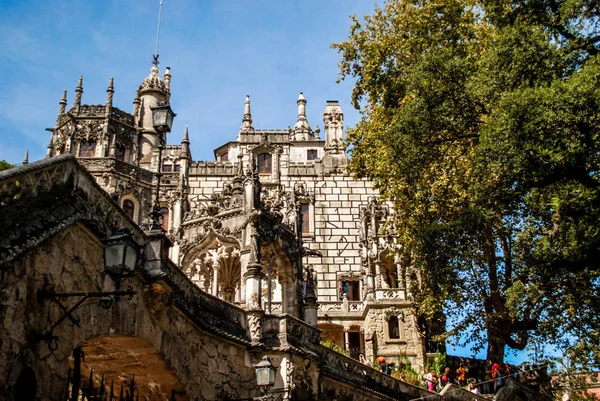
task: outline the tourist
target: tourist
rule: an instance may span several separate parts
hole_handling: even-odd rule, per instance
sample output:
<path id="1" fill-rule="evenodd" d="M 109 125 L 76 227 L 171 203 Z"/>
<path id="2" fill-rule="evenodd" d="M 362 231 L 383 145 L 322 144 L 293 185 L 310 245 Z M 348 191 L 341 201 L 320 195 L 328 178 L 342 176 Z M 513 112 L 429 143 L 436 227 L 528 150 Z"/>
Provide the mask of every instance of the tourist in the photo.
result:
<path id="1" fill-rule="evenodd" d="M 467 383 L 466 378 L 467 369 L 465 367 L 463 363 L 459 364 L 459 369 L 456 370 L 458 385 L 461 387 L 466 387 Z"/>
<path id="2" fill-rule="evenodd" d="M 499 364 L 495 363 L 492 366 L 491 371 L 491 375 L 493 382 L 494 385 L 493 392 L 496 393 L 498 389 L 504 385 L 504 384 L 501 372 L 501 368 Z"/>
<path id="3" fill-rule="evenodd" d="M 429 391 L 433 392 L 433 376 L 428 367 L 425 367 L 425 373 L 423 376 L 424 384 L 424 388 Z"/>
<path id="4" fill-rule="evenodd" d="M 479 395 L 480 393 L 476 385 L 475 386 L 475 382 L 470 382 L 468 386 L 468 390 L 472 393 Z"/>
<path id="5" fill-rule="evenodd" d="M 387 365 L 385 359 L 385 357 L 381 356 L 380 355 L 377 359 L 378 365 L 379 363 L 379 368 L 382 373 L 387 373 Z"/>
<path id="6" fill-rule="evenodd" d="M 440 383 L 440 384 L 442 388 L 446 386 L 447 384 L 452 383 L 451 371 L 449 367 L 446 367 L 444 373 L 441 378 Z"/>
<path id="7" fill-rule="evenodd" d="M 434 392 L 437 390 L 437 386 L 439 382 L 437 373 L 436 372 L 432 372 L 431 375 L 431 385 L 429 389 L 428 390 L 432 392 Z"/>
<path id="8" fill-rule="evenodd" d="M 360 363 L 364 364 L 365 365 L 370 366 L 370 364 L 366 358 L 364 354 L 360 353 L 359 355 L 359 359 Z"/>

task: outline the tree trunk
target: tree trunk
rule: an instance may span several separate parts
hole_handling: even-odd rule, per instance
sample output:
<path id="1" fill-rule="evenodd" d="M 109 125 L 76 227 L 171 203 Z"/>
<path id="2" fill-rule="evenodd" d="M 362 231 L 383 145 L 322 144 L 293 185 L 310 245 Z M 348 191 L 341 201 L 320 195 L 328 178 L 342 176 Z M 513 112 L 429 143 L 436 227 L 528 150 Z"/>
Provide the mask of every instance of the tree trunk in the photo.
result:
<path id="1" fill-rule="evenodd" d="M 487 330 L 488 338 L 487 361 L 494 363 L 502 364 L 504 361 L 504 353 L 506 342 L 502 340 L 502 336 L 499 330 L 490 327 L 489 326 Z"/>

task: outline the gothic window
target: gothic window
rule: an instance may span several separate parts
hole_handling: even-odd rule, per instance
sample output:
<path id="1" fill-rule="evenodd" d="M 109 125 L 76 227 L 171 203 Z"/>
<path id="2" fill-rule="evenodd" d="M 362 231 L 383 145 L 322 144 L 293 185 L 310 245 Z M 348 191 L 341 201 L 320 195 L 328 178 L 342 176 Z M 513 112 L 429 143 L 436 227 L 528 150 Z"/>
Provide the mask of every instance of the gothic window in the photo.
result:
<path id="1" fill-rule="evenodd" d="M 399 321 L 397 316 L 391 316 L 388 321 L 388 328 L 389 338 L 392 339 L 400 339 L 400 334 Z"/>
<path id="2" fill-rule="evenodd" d="M 126 214 L 132 219 L 134 219 L 135 213 L 135 206 L 132 200 L 128 199 L 127 199 L 123 201 L 123 205 L 122 207 Z"/>
<path id="3" fill-rule="evenodd" d="M 162 169 L 163 172 L 172 172 L 173 166 L 170 164 L 163 164 Z"/>
<path id="4" fill-rule="evenodd" d="M 303 203 L 301 204 L 302 226 L 302 234 L 306 234 L 310 233 L 310 205 L 307 203 Z"/>
<path id="5" fill-rule="evenodd" d="M 316 160 L 317 158 L 317 150 L 315 149 L 308 149 L 307 152 L 307 160 Z"/>
<path id="6" fill-rule="evenodd" d="M 355 280 L 341 280 L 341 287 L 340 296 L 342 300 L 344 293 L 349 301 L 360 301 L 359 281 Z"/>
<path id="7" fill-rule="evenodd" d="M 180 172 L 181 170 L 181 165 L 179 164 L 175 164 L 174 167 L 174 172 Z"/>
<path id="8" fill-rule="evenodd" d="M 272 158 L 271 154 L 265 153 L 258 155 L 257 160 L 258 168 L 258 172 L 261 173 L 271 173 L 272 171 Z"/>
<path id="9" fill-rule="evenodd" d="M 166 207 L 162 207 L 160 210 L 162 217 L 161 225 L 162 229 L 166 232 L 168 232 L 169 226 L 169 209 Z"/>
<path id="10" fill-rule="evenodd" d="M 79 153 L 79 157 L 94 157 L 95 155 L 96 145 L 96 141 L 92 140 L 82 140 L 80 144 Z"/>

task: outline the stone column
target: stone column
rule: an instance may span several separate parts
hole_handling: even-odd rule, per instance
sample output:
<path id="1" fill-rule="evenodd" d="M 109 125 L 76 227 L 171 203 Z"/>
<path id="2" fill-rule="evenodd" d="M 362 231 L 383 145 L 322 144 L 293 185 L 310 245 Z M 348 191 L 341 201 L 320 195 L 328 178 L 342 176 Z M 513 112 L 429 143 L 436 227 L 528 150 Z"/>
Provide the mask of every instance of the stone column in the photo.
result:
<path id="1" fill-rule="evenodd" d="M 212 266 L 213 270 L 212 289 L 212 295 L 216 296 L 217 298 L 219 295 L 219 263 L 218 259 L 214 259 Z"/>
<path id="2" fill-rule="evenodd" d="M 350 346 L 349 335 L 350 327 L 345 327 L 343 328 L 344 332 L 344 337 L 345 347 L 346 351 L 350 352 Z"/>

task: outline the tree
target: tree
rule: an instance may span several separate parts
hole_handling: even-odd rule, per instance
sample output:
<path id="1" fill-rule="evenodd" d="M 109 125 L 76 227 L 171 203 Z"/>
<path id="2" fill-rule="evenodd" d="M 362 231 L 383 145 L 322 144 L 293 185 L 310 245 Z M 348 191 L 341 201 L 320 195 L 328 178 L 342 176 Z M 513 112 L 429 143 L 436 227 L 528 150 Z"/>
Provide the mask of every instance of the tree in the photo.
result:
<path id="1" fill-rule="evenodd" d="M 16 166 L 9 163 L 4 160 L 0 160 L 0 171 L 8 169 L 15 167 Z"/>
<path id="2" fill-rule="evenodd" d="M 598 364 L 600 344 L 598 335 L 599 289 L 600 156 L 599 147 L 600 66 L 598 57 L 600 8 L 596 2 L 581 0 L 548 1 L 392 0 L 362 20 L 355 18 L 348 40 L 333 45 L 341 54 L 340 77 L 357 79 L 352 95 L 353 106 L 362 112 L 362 120 L 348 132 L 352 173 L 372 180 L 383 196 L 395 202 L 395 221 L 407 257 L 420 274 L 413 291 L 419 314 L 431 318 L 444 307 L 448 321 L 443 338 L 459 333 L 477 348 L 487 343 L 487 359 L 503 361 L 505 346 L 523 350 L 532 334 L 541 335 Z"/>

